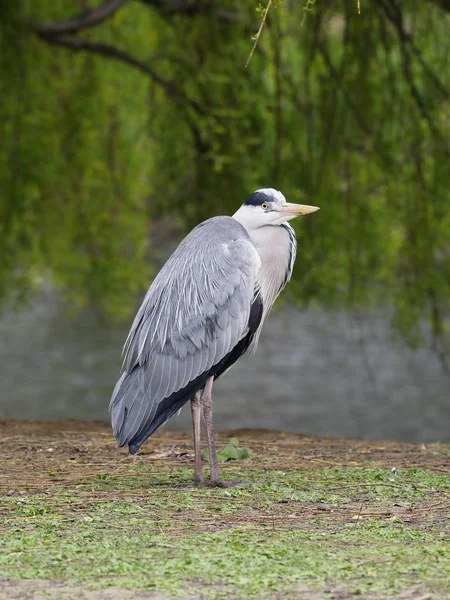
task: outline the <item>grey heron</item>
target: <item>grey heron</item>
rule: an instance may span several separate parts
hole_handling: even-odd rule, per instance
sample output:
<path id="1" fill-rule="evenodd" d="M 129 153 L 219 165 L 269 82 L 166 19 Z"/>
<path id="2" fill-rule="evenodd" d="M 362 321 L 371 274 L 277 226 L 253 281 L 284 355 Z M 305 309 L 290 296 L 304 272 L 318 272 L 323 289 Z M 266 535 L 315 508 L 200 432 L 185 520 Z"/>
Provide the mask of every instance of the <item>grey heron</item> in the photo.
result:
<path id="1" fill-rule="evenodd" d="M 135 454 L 148 437 L 190 400 L 192 413 L 195 457 L 195 482 L 199 485 L 227 485 L 220 479 L 216 456 L 212 412 L 212 389 L 214 380 L 227 371 L 248 349 L 256 346 L 264 322 L 276 299 L 290 279 L 296 255 L 296 236 L 288 221 L 298 216 L 314 212 L 318 207 L 288 203 L 281 192 L 269 188 L 255 191 L 232 217 L 224 216 L 213 217 L 196 226 L 180 244 L 161 269 L 151 285 L 135 318 L 124 346 L 124 370 L 113 391 L 110 407 L 114 434 L 120 447 L 128 444 L 131 453 Z M 200 442 L 202 413 L 205 425 L 210 461 L 210 482 L 203 476 Z"/>

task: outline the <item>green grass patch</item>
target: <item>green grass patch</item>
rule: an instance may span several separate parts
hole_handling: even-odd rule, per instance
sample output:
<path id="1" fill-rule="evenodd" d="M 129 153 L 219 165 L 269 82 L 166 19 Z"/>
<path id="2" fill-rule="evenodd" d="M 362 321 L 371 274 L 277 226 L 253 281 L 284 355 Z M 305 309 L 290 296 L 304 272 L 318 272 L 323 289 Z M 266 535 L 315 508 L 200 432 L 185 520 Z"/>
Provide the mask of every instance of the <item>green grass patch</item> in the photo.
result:
<path id="1" fill-rule="evenodd" d="M 21 496 L 9 493 L 0 498 L 5 517 L 2 524 L 0 567 L 0 578 L 62 580 L 70 584 L 98 587 L 112 586 L 124 588 L 158 590 L 178 596 L 200 591 L 207 598 L 243 598 L 278 592 L 295 597 L 295 585 L 308 585 L 311 589 L 324 590 L 337 583 L 360 595 L 377 594 L 381 598 L 416 584 L 422 584 L 431 590 L 443 591 L 450 577 L 449 515 L 450 479 L 445 475 L 414 467 L 394 472 L 377 465 L 365 464 L 359 467 L 329 467 L 305 471 L 268 471 L 248 468 L 242 473 L 238 467 L 224 468 L 225 477 L 239 477 L 254 486 L 222 489 L 192 487 L 191 469 L 132 465 L 124 468 L 122 475 L 83 477 L 68 485 Z"/>

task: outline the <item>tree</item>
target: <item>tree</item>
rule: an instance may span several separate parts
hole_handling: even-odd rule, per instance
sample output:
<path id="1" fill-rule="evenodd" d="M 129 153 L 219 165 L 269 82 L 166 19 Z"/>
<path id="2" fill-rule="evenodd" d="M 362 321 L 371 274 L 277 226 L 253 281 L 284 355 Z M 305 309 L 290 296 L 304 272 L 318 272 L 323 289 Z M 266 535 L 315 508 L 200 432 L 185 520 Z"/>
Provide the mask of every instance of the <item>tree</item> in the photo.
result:
<path id="1" fill-rule="evenodd" d="M 433 342 L 443 358 L 445 351 L 445 320 L 450 303 L 449 102 L 449 1 L 383 0 L 361 3 L 360 15 L 353 0 L 317 2 L 305 13 L 305 2 L 285 2 L 271 8 L 249 68 L 244 67 L 259 23 L 254 2 L 199 0 L 106 0 L 87 9 L 82 1 L 10 0 L 2 5 L 0 118 L 3 125 L 0 167 L 1 190 L 0 287 L 4 299 L 13 299 L 38 284 L 46 270 L 76 305 L 92 300 L 117 317 L 131 308 L 133 294 L 148 284 L 147 242 L 153 226 L 161 218 L 172 217 L 182 231 L 212 214 L 229 213 L 255 188 L 269 185 L 282 189 L 292 201 L 309 200 L 323 209 L 317 218 L 303 221 L 298 229 L 299 257 L 292 294 L 301 303 L 319 302 L 326 306 L 393 307 L 392 322 L 412 344 L 423 340 L 423 316 L 427 317 Z"/>

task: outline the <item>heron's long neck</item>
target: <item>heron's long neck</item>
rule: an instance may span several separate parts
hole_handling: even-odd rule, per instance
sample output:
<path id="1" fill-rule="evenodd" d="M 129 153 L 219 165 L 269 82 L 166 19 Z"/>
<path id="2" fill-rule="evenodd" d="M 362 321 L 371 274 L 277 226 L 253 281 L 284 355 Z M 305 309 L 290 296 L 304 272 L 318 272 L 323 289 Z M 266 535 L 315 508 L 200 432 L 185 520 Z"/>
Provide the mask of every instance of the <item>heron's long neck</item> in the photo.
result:
<path id="1" fill-rule="evenodd" d="M 296 252 L 296 240 L 294 231 L 291 226 L 286 223 L 280 226 L 274 225 L 270 225 L 252 230 L 247 230 L 261 258 L 261 265 L 258 275 L 258 281 L 261 288 L 261 292 L 263 301 L 263 321 L 272 307 L 276 299 L 284 288 L 291 276 Z"/>

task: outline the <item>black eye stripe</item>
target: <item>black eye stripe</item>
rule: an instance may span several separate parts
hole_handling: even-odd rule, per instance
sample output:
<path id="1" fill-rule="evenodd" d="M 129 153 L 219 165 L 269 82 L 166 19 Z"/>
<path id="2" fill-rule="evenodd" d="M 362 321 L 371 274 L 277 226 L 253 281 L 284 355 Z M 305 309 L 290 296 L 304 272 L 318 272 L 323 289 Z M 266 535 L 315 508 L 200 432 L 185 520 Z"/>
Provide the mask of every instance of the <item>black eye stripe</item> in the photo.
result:
<path id="1" fill-rule="evenodd" d="M 250 206 L 261 206 L 261 204 L 265 203 L 269 204 L 272 200 L 269 196 L 261 192 L 255 192 L 250 196 L 244 204 Z"/>

